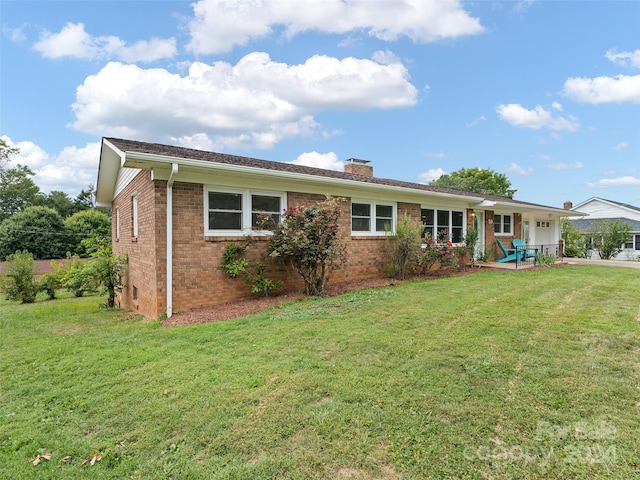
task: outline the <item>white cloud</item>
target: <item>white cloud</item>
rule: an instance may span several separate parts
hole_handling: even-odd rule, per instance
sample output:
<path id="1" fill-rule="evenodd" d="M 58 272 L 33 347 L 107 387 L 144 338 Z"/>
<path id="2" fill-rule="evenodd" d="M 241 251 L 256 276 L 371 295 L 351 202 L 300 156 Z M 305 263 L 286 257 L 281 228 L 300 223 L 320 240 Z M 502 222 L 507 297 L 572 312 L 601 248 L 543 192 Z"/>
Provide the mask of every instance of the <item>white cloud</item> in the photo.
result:
<path id="1" fill-rule="evenodd" d="M 569 170 L 580 169 L 584 167 L 584 164 L 581 162 L 575 162 L 574 164 L 558 163 L 554 164 L 550 164 L 546 166 L 547 168 L 558 171 L 563 170 Z"/>
<path id="2" fill-rule="evenodd" d="M 563 106 L 559 102 L 555 102 L 555 100 L 552 104 L 552 108 L 558 111 L 562 111 L 563 110 Z"/>
<path id="3" fill-rule="evenodd" d="M 567 117 L 555 116 L 549 111 L 538 105 L 532 110 L 527 109 L 519 104 L 510 104 L 506 105 L 502 104 L 497 107 L 497 112 L 501 119 L 512 125 L 517 127 L 535 129 L 546 128 L 551 130 L 560 131 L 564 130 L 572 132 L 579 130 L 580 126 L 575 117 L 571 116 Z"/>
<path id="4" fill-rule="evenodd" d="M 580 77 L 570 78 L 564 83 L 563 93 L 578 102 L 594 104 L 613 103 L 622 103 L 626 102 L 635 103 L 640 103 L 640 75 L 630 76 L 622 75 L 618 75 L 614 77 L 603 76 L 594 78 L 586 78 Z"/>
<path id="5" fill-rule="evenodd" d="M 640 186 L 640 178 L 630 176 L 621 177 L 610 179 L 602 179 L 594 183 L 587 182 L 586 185 L 590 187 L 613 187 L 636 186 Z"/>
<path id="6" fill-rule="evenodd" d="M 385 65 L 369 60 L 350 57 L 342 59 L 321 55 L 310 58 L 303 64 L 293 65 L 273 61 L 266 53 L 255 52 L 244 56 L 235 66 L 222 61 L 209 64 L 194 62 L 185 77 L 159 68 L 147 69 L 115 62 L 109 63 L 96 74 L 88 77 L 77 89 L 73 108 L 76 118 L 71 126 L 77 130 L 100 135 L 121 136 L 158 141 L 176 138 L 190 139 L 195 135 L 206 135 L 219 147 L 250 148 L 269 148 L 285 137 L 312 135 L 321 130 L 313 116 L 323 110 L 359 110 L 407 107 L 416 104 L 417 90 L 409 81 L 407 69 L 400 63 Z"/>
<path id="7" fill-rule="evenodd" d="M 614 150 L 619 151 L 625 149 L 629 146 L 628 142 L 625 142 L 623 141 L 612 147 L 610 147 Z"/>
<path id="8" fill-rule="evenodd" d="M 307 152 L 303 153 L 290 163 L 294 164 L 330 170 L 340 171 L 344 171 L 344 162 L 340 161 L 334 152 L 323 154 L 314 151 L 312 152 Z"/>
<path id="9" fill-rule="evenodd" d="M 622 66 L 629 67 L 633 67 L 640 68 L 640 49 L 636 49 L 635 51 L 631 52 L 622 52 L 618 53 L 615 49 L 611 49 L 606 52 L 605 57 L 614 63 Z"/>
<path id="10" fill-rule="evenodd" d="M 86 32 L 83 23 L 67 23 L 59 33 L 43 32 L 40 36 L 40 40 L 32 47 L 45 57 L 54 59 L 68 57 L 88 60 L 103 59 L 113 59 L 128 62 L 150 62 L 160 59 L 171 58 L 177 53 L 176 42 L 174 38 L 165 39 L 153 38 L 148 41 L 142 40 L 130 45 L 115 36 L 103 36 L 95 37 Z"/>
<path id="11" fill-rule="evenodd" d="M 431 169 L 426 172 L 418 174 L 418 176 L 421 182 L 428 184 L 431 182 L 436 180 L 442 176 L 448 174 L 448 173 L 441 168 Z"/>
<path id="12" fill-rule="evenodd" d="M 100 152 L 100 142 L 87 143 L 85 147 L 79 148 L 75 146 L 66 147 L 57 154 L 50 154 L 31 141 L 12 142 L 8 136 L 2 136 L 8 145 L 16 147 L 21 151 L 9 159 L 12 165 L 22 164 L 28 166 L 35 174 L 33 180 L 43 192 L 48 193 L 53 190 L 62 191 L 74 197 L 83 189 L 95 184 L 97 176 L 97 162 Z"/>
<path id="13" fill-rule="evenodd" d="M 194 17 L 189 24 L 191 39 L 186 49 L 197 54 L 211 54 L 230 51 L 235 45 L 246 45 L 251 41 L 272 35 L 276 29 L 282 29 L 286 38 L 290 39 L 298 34 L 309 31 L 317 31 L 334 34 L 352 34 L 361 32 L 385 41 L 394 41 L 401 37 L 407 37 L 415 42 L 428 42 L 482 33 L 484 29 L 477 18 L 471 17 L 458 0 L 425 1 L 421 0 L 398 0 L 391 2 L 372 2 L 364 0 L 307 0 L 295 2 L 276 0 L 235 1 L 228 0 L 201 0 L 192 4 Z"/>
<path id="14" fill-rule="evenodd" d="M 526 168 L 522 167 L 519 165 L 515 163 L 511 163 L 509 167 L 508 168 L 509 171 L 515 173 L 519 175 L 526 176 L 530 174 L 534 171 L 532 167 Z"/>
<path id="15" fill-rule="evenodd" d="M 486 121 L 486 117 L 483 115 L 482 115 L 471 122 L 466 124 L 467 127 L 472 127 L 477 125 L 477 124 L 481 122 Z"/>

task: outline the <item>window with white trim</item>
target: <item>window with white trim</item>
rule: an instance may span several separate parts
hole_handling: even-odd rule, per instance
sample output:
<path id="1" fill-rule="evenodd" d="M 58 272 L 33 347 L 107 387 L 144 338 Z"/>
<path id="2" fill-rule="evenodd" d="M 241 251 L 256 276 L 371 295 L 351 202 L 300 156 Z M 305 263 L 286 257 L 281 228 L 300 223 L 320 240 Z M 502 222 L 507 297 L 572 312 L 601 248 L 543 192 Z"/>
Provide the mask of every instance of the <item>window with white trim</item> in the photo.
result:
<path id="1" fill-rule="evenodd" d="M 500 235 L 509 235 L 513 233 L 512 226 L 512 216 L 508 215 L 494 214 L 494 233 Z"/>
<path id="2" fill-rule="evenodd" d="M 205 192 L 205 234 L 210 235 L 237 235 L 251 233 L 256 226 L 261 215 L 269 215 L 276 224 L 281 221 L 281 214 L 286 203 L 285 195 L 281 193 L 254 192 L 247 190 L 226 190 L 207 188 Z"/>
<path id="3" fill-rule="evenodd" d="M 358 201 L 352 201 L 352 234 L 357 235 L 376 235 L 383 234 L 388 231 L 392 233 L 395 229 L 395 205 L 386 203 Z"/>
<path id="4" fill-rule="evenodd" d="M 138 197 L 136 193 L 132 197 L 132 237 L 137 238 L 138 236 Z"/>
<path id="5" fill-rule="evenodd" d="M 454 243 L 460 243 L 463 241 L 464 229 L 464 211 L 437 209 L 421 208 L 421 220 L 423 227 L 423 235 L 428 233 L 435 239 L 444 234 Z"/>
<path id="6" fill-rule="evenodd" d="M 640 250 L 640 234 L 633 234 L 631 235 L 631 239 L 629 242 L 625 243 L 624 248 L 627 249 Z"/>

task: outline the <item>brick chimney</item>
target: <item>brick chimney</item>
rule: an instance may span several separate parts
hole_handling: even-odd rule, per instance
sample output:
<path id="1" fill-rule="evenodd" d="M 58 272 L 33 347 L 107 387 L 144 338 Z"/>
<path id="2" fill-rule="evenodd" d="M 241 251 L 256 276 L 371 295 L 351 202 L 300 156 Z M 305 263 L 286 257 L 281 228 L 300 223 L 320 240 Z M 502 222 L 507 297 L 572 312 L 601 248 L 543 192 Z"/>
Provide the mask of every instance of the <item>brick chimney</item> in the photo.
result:
<path id="1" fill-rule="evenodd" d="M 370 161 L 366 160 L 359 159 L 353 158 L 348 158 L 343 171 L 347 173 L 355 174 L 369 177 L 373 177 L 373 166 L 369 165 Z"/>
<path id="2" fill-rule="evenodd" d="M 571 201 L 565 201 L 563 205 L 563 208 L 566 210 L 571 210 L 573 207 L 573 205 Z"/>

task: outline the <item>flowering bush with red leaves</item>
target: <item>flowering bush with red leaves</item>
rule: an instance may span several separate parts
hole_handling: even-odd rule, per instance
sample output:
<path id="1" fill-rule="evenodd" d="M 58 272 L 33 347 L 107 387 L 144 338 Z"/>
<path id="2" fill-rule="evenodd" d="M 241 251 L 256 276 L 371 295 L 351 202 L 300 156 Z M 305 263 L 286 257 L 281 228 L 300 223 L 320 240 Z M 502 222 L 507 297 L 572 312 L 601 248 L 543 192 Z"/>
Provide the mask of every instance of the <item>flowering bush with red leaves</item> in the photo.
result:
<path id="1" fill-rule="evenodd" d="M 437 265 L 439 268 L 451 266 L 459 270 L 464 264 L 464 257 L 461 253 L 459 247 L 454 246 L 449 236 L 448 229 L 444 229 L 440 231 L 435 239 L 430 233 L 425 234 L 424 241 L 421 254 L 419 259 L 419 263 L 422 273 L 427 273 Z"/>
<path id="2" fill-rule="evenodd" d="M 327 196 L 325 200 L 304 206 L 295 206 L 285 210 L 280 224 L 268 226 L 262 223 L 260 227 L 272 230 L 273 234 L 269 239 L 267 251 L 271 257 L 291 265 L 304 280 L 306 295 L 321 295 L 325 285 L 331 273 L 342 266 L 346 260 L 346 244 L 339 234 L 338 220 L 340 216 L 340 205 L 345 199 Z"/>

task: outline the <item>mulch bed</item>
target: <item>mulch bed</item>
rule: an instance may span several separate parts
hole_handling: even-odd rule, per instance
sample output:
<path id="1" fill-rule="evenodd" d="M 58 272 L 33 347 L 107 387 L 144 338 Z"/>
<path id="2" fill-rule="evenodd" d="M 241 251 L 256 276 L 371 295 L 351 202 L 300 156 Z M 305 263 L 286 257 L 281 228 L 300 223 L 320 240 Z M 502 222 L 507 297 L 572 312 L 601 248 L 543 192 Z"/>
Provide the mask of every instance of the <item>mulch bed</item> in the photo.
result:
<path id="1" fill-rule="evenodd" d="M 272 297 L 253 297 L 233 302 L 197 308 L 175 313 L 170 318 L 164 319 L 161 326 L 170 327 L 214 322 L 238 318 L 257 313 L 283 302 L 292 301 L 300 301 L 306 297 L 302 293 L 288 291 Z M 398 280 L 387 278 L 372 278 L 332 283 L 325 287 L 324 296 L 337 296 L 351 291 L 385 287 L 404 283 Z M 456 271 L 452 269 L 441 269 L 425 277 L 420 277 L 426 279 L 433 279 L 448 276 L 465 275 L 480 272 L 480 268 L 468 268 L 462 271 Z"/>

